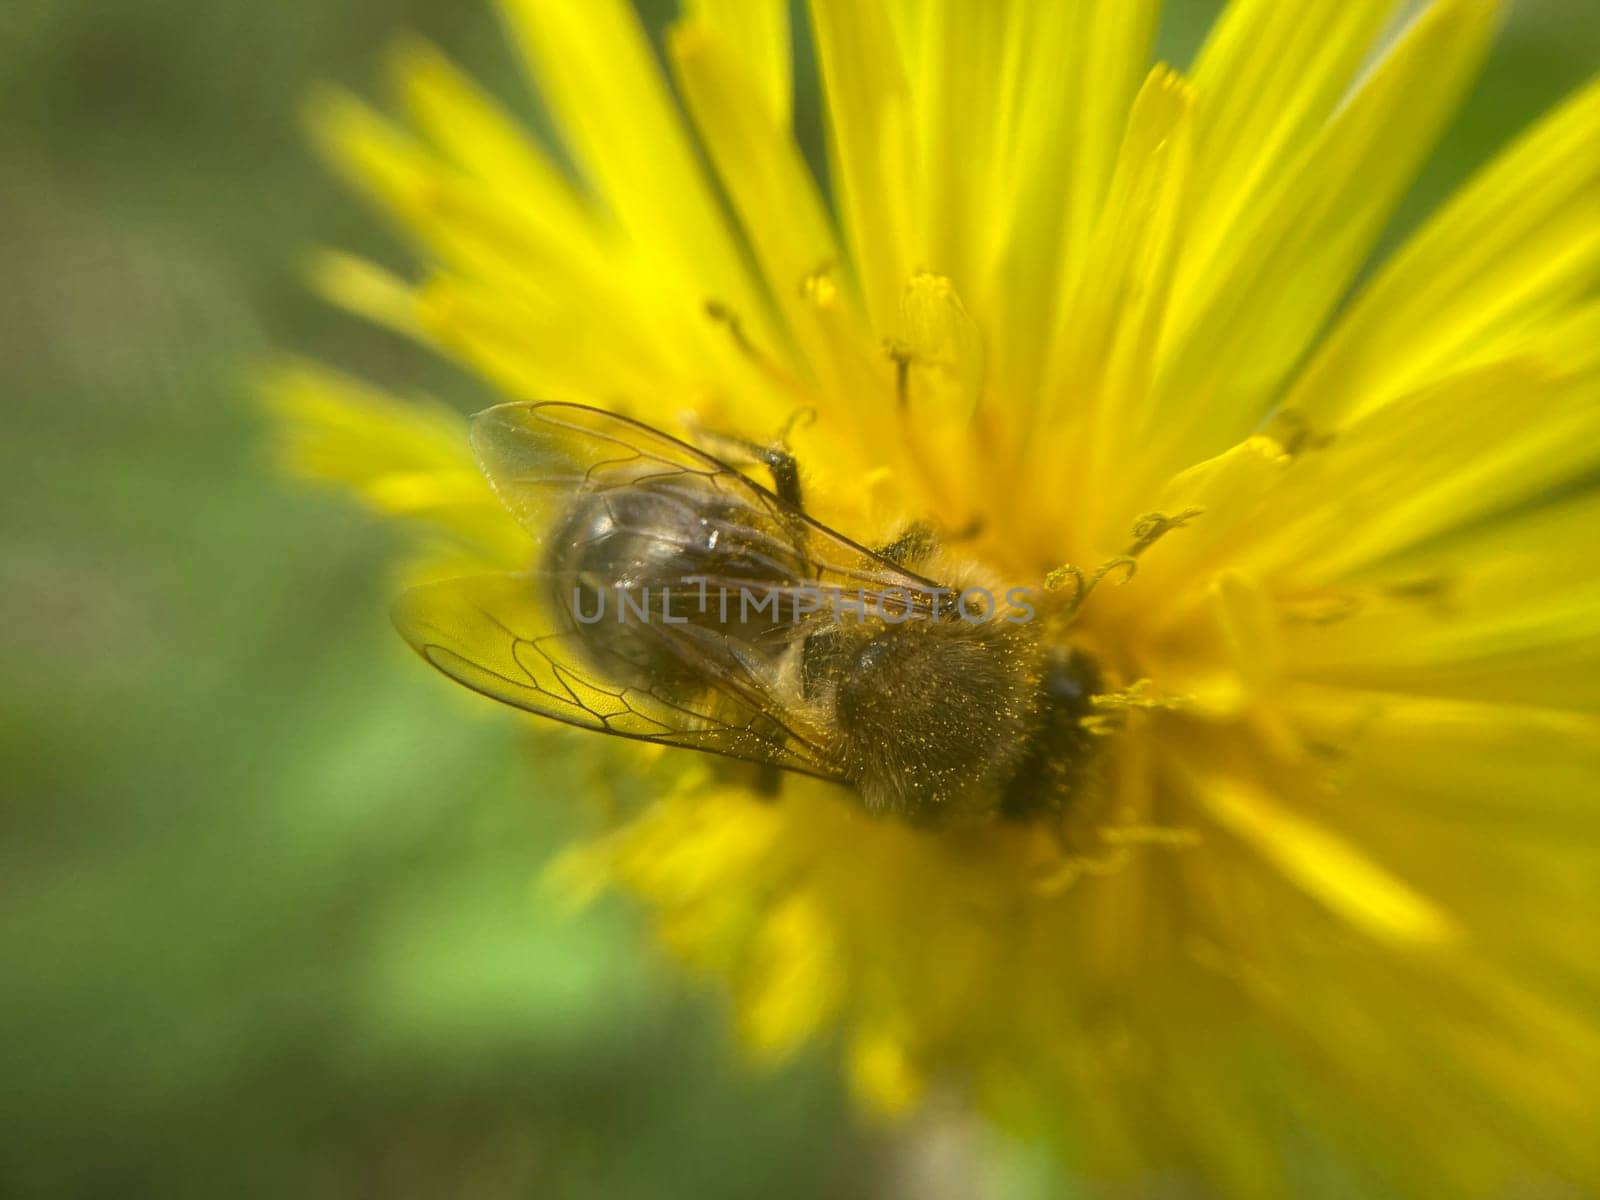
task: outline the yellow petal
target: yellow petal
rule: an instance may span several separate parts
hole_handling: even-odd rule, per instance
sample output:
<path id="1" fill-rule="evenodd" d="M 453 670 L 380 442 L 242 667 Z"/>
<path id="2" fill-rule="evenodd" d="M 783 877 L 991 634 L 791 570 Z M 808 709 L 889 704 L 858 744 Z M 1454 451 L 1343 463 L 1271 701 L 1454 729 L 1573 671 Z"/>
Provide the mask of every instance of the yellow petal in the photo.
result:
<path id="1" fill-rule="evenodd" d="M 877 1113 L 888 1116 L 905 1112 L 913 1107 L 923 1095 L 926 1085 L 924 1075 L 913 1062 L 904 1041 L 888 1029 L 876 1027 L 860 1031 L 851 1042 L 849 1070 L 854 1091 Z"/>
<path id="2" fill-rule="evenodd" d="M 827 917 L 806 892 L 796 893 L 778 902 L 764 916 L 741 967 L 737 984 L 741 1029 L 751 1050 L 760 1058 L 771 1063 L 789 1056 L 832 1017 L 840 1002 L 841 965 L 834 961 L 831 931 Z"/>
<path id="3" fill-rule="evenodd" d="M 586 308 L 565 304 L 559 293 L 542 295 L 486 286 L 459 276 L 442 274 L 427 284 L 420 296 L 421 321 L 431 337 L 449 353 L 474 367 L 510 397 L 531 400 L 563 400 L 580 403 L 617 402 L 641 397 L 664 405 L 683 402 L 688 390 L 676 375 L 656 366 L 648 350 L 628 343 L 626 326 L 613 329 L 597 325 Z"/>
<path id="4" fill-rule="evenodd" d="M 746 70 L 755 89 L 761 109 L 773 128 L 788 138 L 792 107 L 791 48 L 788 0 L 689 0 L 688 16 L 714 34 Z"/>
<path id="5" fill-rule="evenodd" d="M 1326 449 L 1308 451 L 1273 502 L 1280 526 L 1261 556 L 1279 555 L 1277 561 L 1304 578 L 1334 579 L 1439 535 L 1447 534 L 1543 493 L 1583 473 L 1600 459 L 1600 378 L 1590 372 L 1574 376 L 1552 375 L 1542 364 L 1515 362 L 1468 372 L 1389 405 L 1338 434 Z"/>
<path id="6" fill-rule="evenodd" d="M 1151 0 L 1090 0 L 1084 4 L 1056 6 L 1027 5 L 1030 10 L 1055 7 L 1067 10 L 1076 23 L 1069 45 L 1078 55 L 1076 69 L 1069 69 L 1045 30 L 1023 26 L 1027 72 L 1018 117 L 1016 171 L 1038 169 L 1042 178 L 1035 182 L 1034 201 L 1052 203 L 1056 184 L 1064 184 L 1059 194 L 1066 218 L 1059 255 L 1071 263 L 1096 226 L 1128 135 L 1129 114 L 1142 85 L 1148 83 L 1147 56 L 1155 31 L 1159 6 Z M 1061 107 L 1054 111 L 1039 99 L 1033 88 L 1057 97 Z M 1058 142 L 1048 120 L 1052 115 L 1070 130 Z M 1033 242 L 1019 235 L 1016 246 L 1022 256 L 1032 253 Z M 1063 76 L 1067 91 L 1063 95 L 1057 89 Z"/>
<path id="7" fill-rule="evenodd" d="M 995 372 L 1014 401 L 1026 403 L 1034 393 L 1063 271 L 1074 272 L 1105 197 L 1130 106 L 1143 76 L 1156 10 L 1149 0 L 1092 0 L 1076 4 L 1042 4 L 1013 0 L 973 5 L 957 1 L 893 10 L 908 63 L 914 161 L 908 182 L 912 266 L 950 277 L 979 315 Z"/>
<path id="8" fill-rule="evenodd" d="M 428 195 L 427 178 L 433 173 L 431 161 L 422 146 L 360 100 L 342 91 L 329 90 L 315 94 L 307 104 L 305 117 L 312 139 L 331 167 L 358 189 L 403 222 L 415 223 L 419 213 L 425 212 Z"/>
<path id="9" fill-rule="evenodd" d="M 970 5 L 959 0 L 936 0 L 922 13 L 908 46 L 916 169 L 909 183 L 917 267 L 950 277 L 961 290 L 972 295 L 983 285 L 982 272 L 1003 222 L 994 218 L 1006 209 L 990 201 L 1005 128 L 1009 126 L 1018 74 L 1008 56 L 1016 52 L 1011 37 L 1026 27 L 1012 0 Z"/>
<path id="10" fill-rule="evenodd" d="M 1196 603 L 1193 585 L 1209 571 L 1231 563 L 1280 588 L 1312 590 L 1379 569 L 1390 558 L 1404 571 L 1403 554 L 1431 539 L 1455 533 L 1582 476 L 1600 460 L 1600 371 L 1559 372 L 1538 361 L 1517 361 L 1469 371 L 1377 410 L 1336 434 L 1304 433 L 1298 454 L 1289 454 L 1272 438 L 1258 437 L 1172 481 L 1163 502 L 1204 507 L 1204 514 L 1145 559 L 1139 579 L 1172 603 Z"/>
<path id="11" fill-rule="evenodd" d="M 691 21 L 680 24 L 671 34 L 670 51 L 685 100 L 743 225 L 770 292 L 803 353 L 797 367 L 802 378 L 819 376 L 827 393 L 842 399 L 848 382 L 859 385 L 864 381 L 834 354 L 838 346 L 827 330 L 835 322 L 805 289 L 805 281 L 821 267 L 838 261 L 839 253 L 823 199 L 792 138 L 759 101 L 758 85 L 731 45 L 706 25 Z"/>
<path id="12" fill-rule="evenodd" d="M 1595 571 L 1593 536 L 1600 523 L 1600 498 L 1592 493 L 1464 532 L 1350 581 L 1346 593 L 1353 602 L 1335 620 L 1291 625 L 1286 631 L 1290 673 L 1303 680 L 1380 692 L 1452 697 L 1483 702 L 1600 711 L 1600 574 Z"/>
<path id="13" fill-rule="evenodd" d="M 1409 242 L 1364 290 L 1298 382 L 1289 402 L 1320 424 L 1332 424 L 1427 383 L 1432 375 L 1518 352 L 1528 327 L 1559 313 L 1600 285 L 1600 85 L 1599 81 L 1578 92 L 1491 164 Z"/>
<path id="14" fill-rule="evenodd" d="M 1369 1012 L 1398 1001 L 1435 1017 L 1404 1039 L 1428 1061 L 1448 1064 L 1456 1085 L 1480 1096 L 1488 1111 L 1522 1126 L 1501 1130 L 1542 1161 L 1594 1162 L 1592 1139 L 1566 1135 L 1588 1107 L 1600 1046 L 1589 1015 L 1600 992 L 1600 974 L 1593 952 L 1593 917 L 1600 899 L 1593 782 L 1600 767 L 1600 717 L 1504 705 L 1489 699 L 1446 701 L 1302 688 L 1293 700 L 1295 715 L 1325 741 L 1332 787 L 1314 802 L 1317 811 L 1377 860 L 1403 868 L 1408 883 L 1447 912 L 1464 935 L 1443 954 L 1397 958 L 1363 972 Z M 1334 1005 L 1307 1015 L 1304 1030 L 1341 1056 L 1353 1053 Z M 1299 992 L 1290 1004 L 1320 1003 Z M 1399 1064 L 1401 1075 L 1414 1074 L 1417 1064 Z"/>
<path id="15" fill-rule="evenodd" d="M 695 156 L 694 151 L 638 20 L 624 0 L 503 0 L 502 8 L 540 90 L 600 200 L 632 240 L 641 256 L 674 285 L 671 303 L 678 312 L 699 312 L 709 300 L 738 313 L 750 336 L 763 343 L 768 340 L 766 308 L 743 266 L 739 251 Z"/>
<path id="16" fill-rule="evenodd" d="M 629 333 L 646 328 L 641 322 L 615 319 L 631 309 L 630 298 L 617 287 L 612 262 L 619 251 L 601 241 L 597 230 L 579 213 L 561 214 L 559 205 L 533 216 L 523 206 L 523 193 L 515 189 L 481 187 L 355 98 L 336 94 L 320 98 L 311 110 L 312 129 L 332 161 L 361 190 L 375 199 L 435 259 L 521 299 L 559 294 L 564 305 L 597 321 L 602 316 Z M 454 137 L 468 140 L 459 129 Z"/>
<path id="17" fill-rule="evenodd" d="M 412 285 L 370 261 L 338 251 L 323 251 L 314 256 L 308 268 L 311 285 L 324 299 L 368 320 L 419 340 L 428 336 L 421 322 L 417 295 Z"/>
<path id="18" fill-rule="evenodd" d="M 1278 0 L 1236 0 L 1225 7 L 1195 63 L 1191 76 L 1198 96 L 1196 161 L 1189 209 L 1196 266 L 1208 259 L 1251 197 L 1270 187 L 1320 130 L 1345 92 L 1383 23 L 1397 6 L 1396 0 L 1304 0 L 1290 5 Z"/>
<path id="19" fill-rule="evenodd" d="M 914 160 L 908 89 L 895 30 L 881 0 L 812 0 L 811 11 L 828 121 L 831 180 L 846 241 L 873 329 L 885 336 L 894 328 L 901 290 L 913 267 L 908 195 Z"/>
<path id="20" fill-rule="evenodd" d="M 1324 128 L 1245 207 L 1212 254 L 1185 258 L 1171 309 L 1159 385 L 1163 417 L 1143 458 L 1150 468 L 1169 470 L 1213 453 L 1249 431 L 1369 253 L 1388 216 L 1476 70 L 1494 28 L 1497 5 L 1490 0 L 1440 0 L 1421 17 Z"/>
<path id="21" fill-rule="evenodd" d="M 1480 952 L 1492 956 L 1509 978 L 1538 979 L 1545 997 L 1577 1007 L 1600 990 L 1600 967 L 1592 951 L 1592 915 L 1600 901 L 1600 861 L 1595 853 L 1600 817 L 1592 801 L 1594 779 L 1600 778 L 1600 715 L 1562 713 L 1483 700 L 1442 700 L 1305 688 L 1293 701 L 1297 718 L 1328 740 L 1338 792 L 1326 804 L 1345 830 L 1373 854 L 1387 861 L 1406 863 L 1409 880 L 1453 914 Z M 1545 914 L 1539 922 L 1528 921 L 1530 911 Z"/>
<path id="22" fill-rule="evenodd" d="M 1035 469 L 1066 468 L 1082 485 L 1073 491 L 1074 522 L 1094 540 L 1102 511 L 1114 511 L 1118 537 L 1126 530 L 1118 486 L 1129 477 L 1126 460 L 1141 453 L 1149 411 L 1151 373 L 1180 247 L 1177 236 L 1189 165 L 1189 134 L 1194 95 L 1177 74 L 1160 66 L 1151 72 L 1134 105 L 1110 190 L 1072 292 L 1063 303 L 1035 419 L 1055 436 L 1038 438 L 1033 447 Z"/>
<path id="23" fill-rule="evenodd" d="M 262 381 L 261 397 L 279 419 L 276 451 L 283 466 L 294 473 L 347 486 L 375 510 L 415 521 L 419 527 L 452 539 L 457 551 L 485 566 L 517 563 L 527 544 L 513 521 L 494 497 L 467 448 L 464 420 L 456 413 L 435 404 L 407 402 L 325 368 L 306 364 L 282 367 Z"/>
<path id="24" fill-rule="evenodd" d="M 1349 804 L 1351 815 L 1373 816 L 1388 808 L 1409 824 L 1455 825 L 1463 836 L 1481 837 L 1484 822 L 1498 835 L 1526 844 L 1567 843 L 1576 856 L 1600 825 L 1600 812 L 1593 803 L 1592 784 L 1600 775 L 1600 713 L 1572 713 L 1546 707 L 1510 704 L 1490 695 L 1460 699 L 1409 696 L 1307 685 L 1297 687 L 1289 701 L 1297 719 L 1339 754 L 1340 805 Z"/>
<path id="25" fill-rule="evenodd" d="M 1199 782 L 1198 795 L 1210 815 L 1301 888 L 1358 929 L 1385 942 L 1413 945 L 1446 942 L 1456 934 L 1450 919 L 1430 901 L 1330 829 L 1278 803 L 1241 780 L 1221 778 Z"/>
<path id="26" fill-rule="evenodd" d="M 422 328 L 443 347 L 483 367 L 522 397 L 641 403 L 657 397 L 664 403 L 692 392 L 705 399 L 714 380 L 759 405 L 773 385 L 725 326 L 708 315 L 700 291 L 686 292 L 680 277 L 662 274 L 657 261 L 585 216 L 554 206 L 530 213 L 527 194 L 510 187 L 491 187 L 458 166 L 444 161 L 358 101 L 336 94 L 313 107 L 313 127 L 335 163 L 450 271 L 424 288 L 418 303 Z M 471 112 L 446 106 L 437 62 L 413 57 L 399 60 L 422 71 L 405 77 L 415 103 L 438 110 L 430 120 L 473 120 Z M 464 155 L 480 143 L 458 128 L 451 136 L 455 154 Z M 752 333 L 738 312 L 742 338 Z"/>
<path id="27" fill-rule="evenodd" d="M 415 38 L 400 41 L 390 54 L 390 71 L 416 127 L 450 162 L 487 185 L 500 201 L 517 209 L 536 228 L 551 230 L 555 236 L 596 248 L 601 234 L 582 199 L 549 154 L 502 108 L 432 46 Z"/>

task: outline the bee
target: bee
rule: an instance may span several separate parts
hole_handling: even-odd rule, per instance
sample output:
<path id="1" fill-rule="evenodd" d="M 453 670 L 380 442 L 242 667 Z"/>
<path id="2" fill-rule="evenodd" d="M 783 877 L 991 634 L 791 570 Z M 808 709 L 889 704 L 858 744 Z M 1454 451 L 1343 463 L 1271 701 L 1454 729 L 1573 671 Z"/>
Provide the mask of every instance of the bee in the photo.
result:
<path id="1" fill-rule="evenodd" d="M 927 549 L 920 534 L 875 552 L 804 514 L 794 463 L 779 451 L 766 455 L 776 491 L 694 446 L 619 414 L 568 403 L 514 403 L 486 410 L 472 423 L 472 448 L 494 491 L 533 539 L 536 556 L 528 572 L 445 580 L 409 590 L 393 606 L 396 628 L 427 662 L 461 684 L 496 700 L 571 725 L 645 742 L 702 751 L 843 784 L 865 810 L 928 828 L 998 817 L 1021 819 L 1060 811 L 1079 783 L 1092 746 L 1083 722 L 1102 683 L 1093 660 L 1058 640 L 1025 600 L 1002 616 L 991 592 L 971 598 L 904 565 Z"/>

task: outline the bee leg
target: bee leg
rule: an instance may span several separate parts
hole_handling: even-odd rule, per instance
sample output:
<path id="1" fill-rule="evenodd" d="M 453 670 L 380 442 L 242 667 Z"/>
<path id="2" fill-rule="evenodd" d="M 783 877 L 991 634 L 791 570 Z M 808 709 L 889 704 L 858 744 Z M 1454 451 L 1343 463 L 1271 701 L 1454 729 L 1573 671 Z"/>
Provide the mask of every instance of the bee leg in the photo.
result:
<path id="1" fill-rule="evenodd" d="M 925 522 L 916 522 L 906 527 L 895 540 L 876 549 L 875 554 L 899 566 L 913 565 L 929 557 L 939 545 L 939 539 L 933 526 Z"/>
<path id="2" fill-rule="evenodd" d="M 747 447 L 754 455 L 757 461 L 768 469 L 774 482 L 774 493 L 784 505 L 796 512 L 803 512 L 803 499 L 797 459 L 781 445 L 764 447 L 751 443 Z"/>
<path id="3" fill-rule="evenodd" d="M 784 506 L 796 512 L 803 512 L 803 498 L 797 459 L 782 443 L 796 422 L 809 414 L 814 416 L 814 410 L 802 409 L 789 422 L 777 443 L 768 445 L 734 435 L 705 430 L 698 431 L 698 440 L 724 458 L 739 460 L 731 465 L 765 467 L 771 475 L 774 493 Z"/>
<path id="4" fill-rule="evenodd" d="M 793 413 L 775 439 L 769 444 L 715 430 L 699 429 L 697 438 L 722 457 L 731 461 L 736 460 L 738 466 L 764 466 L 773 480 L 773 492 L 786 507 L 796 512 L 804 512 L 798 461 L 788 447 L 788 439 L 796 428 L 815 419 L 817 411 L 811 407 L 800 407 Z"/>
<path id="5" fill-rule="evenodd" d="M 780 446 L 759 447 L 753 444 L 750 448 L 758 461 L 768 469 L 774 482 L 774 493 L 787 507 L 797 512 L 803 512 L 803 500 L 797 460 L 790 452 Z"/>
<path id="6" fill-rule="evenodd" d="M 875 549 L 875 554 L 897 565 L 909 567 L 926 560 L 947 543 L 971 541 L 983 531 L 982 517 L 974 517 L 966 525 L 952 533 L 942 535 L 930 522 L 918 521 L 908 525 L 896 539 Z"/>
<path id="7" fill-rule="evenodd" d="M 757 765 L 753 789 L 758 798 L 764 803 L 774 803 L 778 798 L 783 773 L 776 765 L 769 763 Z"/>

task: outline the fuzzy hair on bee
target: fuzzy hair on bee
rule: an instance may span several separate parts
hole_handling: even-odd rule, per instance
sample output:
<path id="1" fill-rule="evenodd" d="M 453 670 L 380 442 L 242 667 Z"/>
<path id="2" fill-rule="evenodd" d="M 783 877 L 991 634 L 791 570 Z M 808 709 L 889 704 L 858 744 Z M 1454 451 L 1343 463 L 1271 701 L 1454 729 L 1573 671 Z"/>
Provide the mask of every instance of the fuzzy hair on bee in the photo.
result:
<path id="1" fill-rule="evenodd" d="M 1039 723 L 1042 660 L 1037 646 L 1011 626 L 995 621 L 928 620 L 861 630 L 839 625 L 815 635 L 806 645 L 808 655 L 828 661 L 829 703 L 838 730 L 832 757 L 842 775 L 854 780 L 868 811 L 902 817 L 916 824 L 939 824 L 984 814 L 1013 778 Z"/>

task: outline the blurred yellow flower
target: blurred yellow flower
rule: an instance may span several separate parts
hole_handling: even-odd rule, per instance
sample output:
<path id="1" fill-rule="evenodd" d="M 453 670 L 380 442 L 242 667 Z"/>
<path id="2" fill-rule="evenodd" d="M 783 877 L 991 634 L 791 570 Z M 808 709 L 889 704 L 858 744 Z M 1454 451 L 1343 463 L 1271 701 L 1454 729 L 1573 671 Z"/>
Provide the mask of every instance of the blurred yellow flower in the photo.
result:
<path id="1" fill-rule="evenodd" d="M 785 779 L 779 803 L 760 803 L 699 755 L 672 752 L 647 768 L 663 794 L 639 815 L 563 860 L 561 876 L 578 887 L 621 885 L 651 904 L 674 952 L 729 982 L 751 1048 L 776 1058 L 826 1027 L 843 1030 L 856 1089 L 883 1111 L 912 1107 L 932 1080 L 955 1081 L 1001 1120 L 1055 1137 L 1093 1179 L 1200 1178 L 1230 1196 L 1286 1196 L 1317 1174 L 1361 1194 L 1502 1195 L 1543 1186 L 1600 1187 L 1600 570 L 1592 544 L 1600 502 L 1582 483 L 1600 460 L 1600 89 L 1591 84 L 1515 142 L 1384 263 L 1362 277 L 1379 233 L 1479 67 L 1498 17 L 1486 0 L 1436 0 L 1396 34 L 1393 2 L 1233 0 L 1187 76 L 1148 64 L 1155 0 L 964 4 L 813 0 L 808 16 L 825 106 L 829 185 L 816 181 L 793 134 L 790 10 L 782 0 L 691 1 L 665 46 L 675 94 L 624 0 L 503 0 L 503 11 L 575 172 L 431 50 L 407 44 L 393 57 L 405 125 L 340 94 L 318 102 L 314 124 L 332 160 L 415 240 L 428 269 L 417 283 L 340 254 L 318 260 L 317 283 L 336 302 L 438 347 L 513 397 L 617 406 L 670 431 L 705 425 L 768 441 L 810 407 L 789 435 L 817 518 L 870 545 L 917 521 L 976 533 L 961 548 L 1004 577 L 1028 581 L 1127 552 L 1143 513 L 1193 514 L 1142 553 L 1136 576 L 1098 588 L 1074 629 L 1126 692 L 1098 740 L 1107 804 L 1073 814 L 1072 858 L 1039 829 L 1011 822 L 934 834 L 867 818 L 820 781 Z M 378 510 L 415 521 L 424 575 L 527 565 L 527 541 L 477 475 L 457 417 L 383 396 L 316 366 L 295 366 L 269 382 L 296 468 L 350 484 Z"/>

